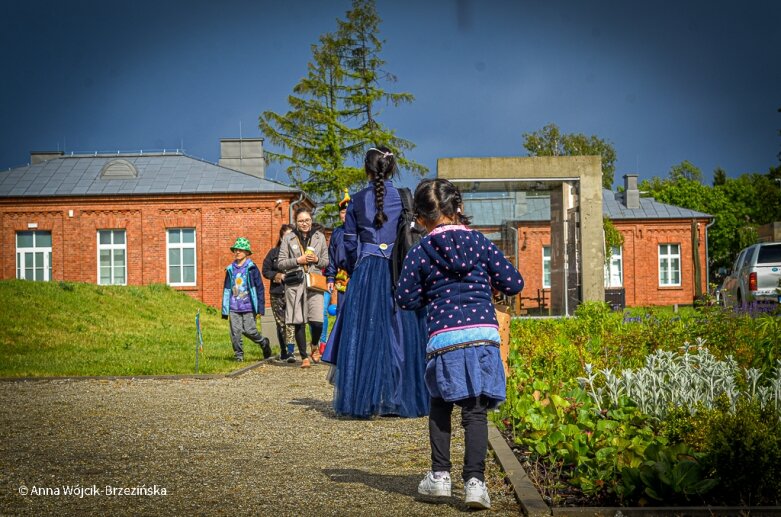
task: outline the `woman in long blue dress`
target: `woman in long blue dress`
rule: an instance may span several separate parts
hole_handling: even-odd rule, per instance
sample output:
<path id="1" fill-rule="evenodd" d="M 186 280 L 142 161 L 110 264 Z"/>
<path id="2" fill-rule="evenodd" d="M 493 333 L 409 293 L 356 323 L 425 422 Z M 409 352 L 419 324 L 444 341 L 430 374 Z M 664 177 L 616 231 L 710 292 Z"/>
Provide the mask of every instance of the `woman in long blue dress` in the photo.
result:
<path id="1" fill-rule="evenodd" d="M 393 415 L 405 417 L 421 417 L 429 413 L 429 397 L 424 383 L 426 332 L 424 311 L 402 311 L 394 302 L 391 287 L 390 259 L 402 207 L 400 196 L 390 180 L 396 172 L 395 158 L 389 148 L 369 148 L 365 158 L 365 169 L 371 185 L 353 196 L 348 209 L 344 226 L 344 242 L 347 270 L 350 275 L 349 292 L 332 331 L 335 335 L 329 342 L 334 348 L 335 365 L 333 373 L 334 395 L 333 406 L 336 414 L 368 419 L 371 415 Z"/>

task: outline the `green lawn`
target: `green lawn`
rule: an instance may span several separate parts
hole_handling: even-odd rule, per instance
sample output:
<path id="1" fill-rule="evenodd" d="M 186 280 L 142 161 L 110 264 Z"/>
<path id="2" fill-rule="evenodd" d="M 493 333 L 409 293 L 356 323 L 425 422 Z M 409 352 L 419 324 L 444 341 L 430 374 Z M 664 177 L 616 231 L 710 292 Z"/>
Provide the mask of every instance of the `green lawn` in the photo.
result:
<path id="1" fill-rule="evenodd" d="M 239 368 L 241 364 L 234 362 L 227 321 L 222 320 L 217 310 L 163 285 L 140 286 L 101 286 L 77 283 L 9 280 L 0 282 L 0 377 L 189 374 L 195 373 L 195 315 L 200 308 L 204 346 L 199 361 L 199 373 L 225 373 Z M 262 359 L 259 347 L 245 338 L 245 362 Z"/>

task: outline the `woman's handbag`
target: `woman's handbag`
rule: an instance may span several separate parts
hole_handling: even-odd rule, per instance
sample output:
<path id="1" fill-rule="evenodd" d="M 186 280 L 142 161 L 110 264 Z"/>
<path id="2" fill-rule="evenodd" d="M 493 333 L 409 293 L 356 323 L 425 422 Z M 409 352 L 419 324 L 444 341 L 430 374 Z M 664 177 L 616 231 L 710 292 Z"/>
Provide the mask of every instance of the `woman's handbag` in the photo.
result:
<path id="1" fill-rule="evenodd" d="M 301 284 L 304 280 L 305 274 L 303 270 L 299 268 L 289 270 L 285 273 L 284 278 L 284 284 L 287 286 L 293 286 Z"/>
<path id="2" fill-rule="evenodd" d="M 311 272 L 305 274 L 307 288 L 311 291 L 322 293 L 327 291 L 327 280 L 325 276 Z"/>

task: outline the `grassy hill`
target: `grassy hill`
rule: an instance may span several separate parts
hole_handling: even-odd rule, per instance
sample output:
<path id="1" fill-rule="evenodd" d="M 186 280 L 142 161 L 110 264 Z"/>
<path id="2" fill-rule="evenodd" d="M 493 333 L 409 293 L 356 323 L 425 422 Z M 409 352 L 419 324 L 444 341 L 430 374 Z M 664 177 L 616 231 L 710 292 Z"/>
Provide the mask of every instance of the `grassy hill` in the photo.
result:
<path id="1" fill-rule="evenodd" d="M 33 282 L 17 280 L 0 281 L 0 377 L 88 375 L 135 375 L 190 374 L 195 372 L 196 313 L 200 309 L 204 347 L 199 359 L 199 373 L 225 373 L 237 368 L 229 338 L 228 322 L 221 319 L 219 311 L 165 285 L 137 286 L 109 286 L 64 282 Z M 259 347 L 245 339 L 245 360 L 252 361 L 262 357 Z"/>

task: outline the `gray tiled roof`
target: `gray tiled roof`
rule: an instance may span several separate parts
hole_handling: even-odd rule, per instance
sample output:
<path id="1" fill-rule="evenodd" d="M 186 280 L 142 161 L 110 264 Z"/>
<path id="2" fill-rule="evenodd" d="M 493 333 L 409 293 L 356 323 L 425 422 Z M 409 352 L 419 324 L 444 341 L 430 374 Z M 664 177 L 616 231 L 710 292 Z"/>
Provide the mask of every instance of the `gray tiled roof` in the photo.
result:
<path id="1" fill-rule="evenodd" d="M 464 196 L 464 212 L 472 218 L 472 224 L 476 226 L 487 226 L 500 225 L 507 221 L 550 221 L 550 198 L 546 196 L 524 196 L 512 197 L 509 193 L 504 196 L 480 197 Z M 651 198 L 640 198 L 640 207 L 636 209 L 629 209 L 624 206 L 622 194 L 603 189 L 603 215 L 613 220 L 644 219 L 676 219 L 709 218 L 714 216 L 700 212 L 659 202 Z"/>
<path id="2" fill-rule="evenodd" d="M 157 154 L 153 155 L 127 155 L 63 156 L 40 163 L 0 172 L 0 197 L 24 197 L 90 195 L 133 195 L 207 193 L 262 193 L 271 192 L 290 193 L 299 191 L 286 185 L 207 162 L 181 154 Z M 138 172 L 137 177 L 125 179 L 101 178 L 101 170 L 109 161 L 119 159 L 131 162 Z"/>
<path id="3" fill-rule="evenodd" d="M 603 214 L 611 220 L 634 219 L 671 219 L 712 218 L 713 216 L 708 214 L 659 202 L 650 197 L 646 198 L 641 197 L 639 201 L 639 208 L 635 209 L 628 209 L 623 203 L 623 193 L 614 193 L 608 189 L 603 189 Z"/>

